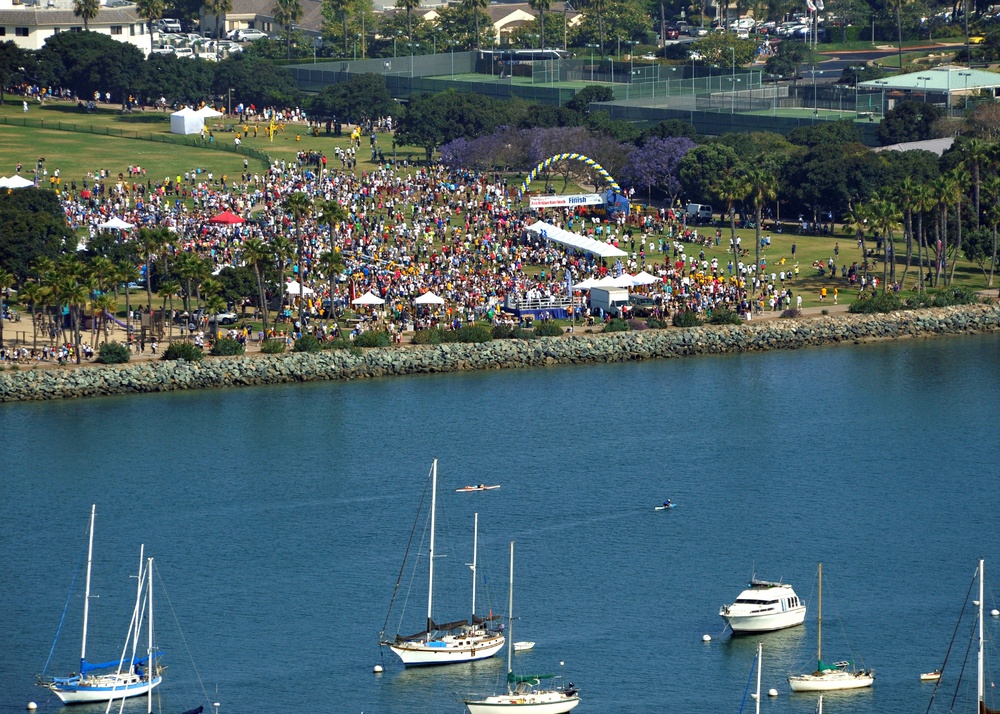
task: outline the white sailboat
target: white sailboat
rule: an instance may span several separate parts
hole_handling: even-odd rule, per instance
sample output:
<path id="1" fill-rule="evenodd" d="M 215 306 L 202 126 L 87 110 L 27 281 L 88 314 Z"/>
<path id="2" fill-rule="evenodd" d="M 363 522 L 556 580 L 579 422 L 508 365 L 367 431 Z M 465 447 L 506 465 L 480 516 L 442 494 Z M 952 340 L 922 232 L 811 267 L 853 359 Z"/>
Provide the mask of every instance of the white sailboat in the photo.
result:
<path id="1" fill-rule="evenodd" d="M 580 702 L 580 697 L 574 687 L 542 689 L 537 687 L 543 679 L 551 679 L 555 675 L 514 675 L 512 668 L 512 650 L 509 646 L 507 660 L 507 690 L 505 694 L 488 696 L 482 699 L 464 701 L 471 714 L 493 714 L 504 711 L 526 712 L 532 714 L 565 714 L 575 708 Z M 510 543 L 510 569 L 509 592 L 508 636 L 512 638 L 513 610 L 513 584 L 514 542 Z"/>
<path id="2" fill-rule="evenodd" d="M 65 704 L 107 702 L 147 694 L 163 681 L 155 662 L 157 654 L 153 647 L 152 582 L 152 557 L 145 561 L 141 551 L 136 603 L 128 637 L 121 657 L 117 660 L 99 663 L 90 663 L 86 660 L 94 523 L 96 507 L 92 505 L 84 604 L 80 673 L 66 677 L 56 677 L 39 680 L 39 684 L 48 688 Z M 136 652 L 145 609 L 148 643 L 145 657 L 137 658 Z M 97 672 L 115 667 L 113 672 Z M 144 592 L 147 600 L 143 604 Z M 131 654 L 128 653 L 131 640 Z"/>
<path id="3" fill-rule="evenodd" d="M 476 590 L 476 570 L 478 539 L 478 513 L 475 517 L 472 570 L 472 610 L 470 619 L 441 624 L 435 623 L 433 619 L 433 595 L 437 476 L 437 460 L 434 459 L 431 471 L 432 488 L 430 534 L 428 561 L 428 592 L 426 629 L 413 635 L 397 636 L 393 639 L 380 638 L 380 644 L 389 647 L 400 659 L 405 666 L 441 665 L 485 659 L 493 656 L 504 646 L 505 638 L 502 633 L 490 627 L 490 620 L 475 615 Z"/>
<path id="4" fill-rule="evenodd" d="M 822 562 L 818 567 L 819 587 L 817 626 L 817 670 L 809 674 L 789 676 L 788 681 L 792 691 L 797 692 L 845 690 L 870 687 L 874 681 L 873 670 L 853 670 L 849 661 L 842 661 L 830 664 L 822 662 Z"/>

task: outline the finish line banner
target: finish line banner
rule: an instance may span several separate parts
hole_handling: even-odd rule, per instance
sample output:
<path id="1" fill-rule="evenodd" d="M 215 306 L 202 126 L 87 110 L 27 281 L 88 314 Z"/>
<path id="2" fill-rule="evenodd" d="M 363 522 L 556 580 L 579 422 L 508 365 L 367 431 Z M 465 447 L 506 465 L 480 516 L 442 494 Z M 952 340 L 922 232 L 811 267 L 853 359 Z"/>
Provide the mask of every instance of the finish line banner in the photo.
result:
<path id="1" fill-rule="evenodd" d="M 602 205 L 606 202 L 604 198 L 601 194 L 592 194 L 565 195 L 557 196 L 530 196 L 529 200 L 530 204 L 530 208 L 534 209 L 567 206 Z"/>

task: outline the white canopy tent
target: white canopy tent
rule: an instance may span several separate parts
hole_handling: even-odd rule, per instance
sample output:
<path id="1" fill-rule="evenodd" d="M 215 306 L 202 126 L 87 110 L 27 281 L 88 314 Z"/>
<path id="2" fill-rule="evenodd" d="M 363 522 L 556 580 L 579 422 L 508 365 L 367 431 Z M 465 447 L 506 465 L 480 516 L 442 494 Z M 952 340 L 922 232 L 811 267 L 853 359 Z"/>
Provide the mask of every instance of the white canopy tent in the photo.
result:
<path id="1" fill-rule="evenodd" d="M 431 304 L 440 305 L 444 304 L 445 300 L 431 291 L 425 293 L 414 300 L 414 304 L 421 305 L 426 305 Z"/>
<path id="2" fill-rule="evenodd" d="M 204 119 L 208 118 L 212 118 L 216 117 L 223 116 L 223 112 L 218 111 L 207 105 L 196 111 L 195 113 Z"/>
<path id="3" fill-rule="evenodd" d="M 204 126 L 204 117 L 189 107 L 185 107 L 180 110 L 171 114 L 170 118 L 171 126 L 171 133 L 187 135 L 200 133 Z"/>
<path id="4" fill-rule="evenodd" d="M 351 305 L 382 305 L 386 302 L 381 298 L 375 295 L 370 290 L 363 295 L 353 300 Z"/>
<path id="5" fill-rule="evenodd" d="M 0 177 L 0 187 L 14 189 L 34 186 L 33 182 L 18 175 L 15 175 L 8 178 L 4 177 Z"/>
<path id="6" fill-rule="evenodd" d="M 120 230 L 133 228 L 133 224 L 131 224 L 118 217 L 114 217 L 111 219 L 98 225 L 99 228 L 106 229 Z"/>
<path id="7" fill-rule="evenodd" d="M 286 284 L 286 294 L 293 295 L 306 296 L 313 295 L 315 292 L 312 288 L 304 287 L 298 282 L 293 280 Z"/>
<path id="8" fill-rule="evenodd" d="M 626 257 L 627 253 L 611 245 L 595 239 L 579 235 L 542 221 L 537 222 L 528 226 L 528 230 L 537 234 L 550 241 L 584 252 L 591 253 L 603 258 L 614 257 Z"/>

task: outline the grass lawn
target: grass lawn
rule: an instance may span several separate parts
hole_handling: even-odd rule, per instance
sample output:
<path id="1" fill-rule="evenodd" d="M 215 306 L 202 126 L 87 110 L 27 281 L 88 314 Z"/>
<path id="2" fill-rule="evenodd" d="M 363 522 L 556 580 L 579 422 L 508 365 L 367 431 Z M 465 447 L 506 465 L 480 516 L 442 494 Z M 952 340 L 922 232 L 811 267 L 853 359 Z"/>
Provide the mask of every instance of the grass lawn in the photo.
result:
<path id="1" fill-rule="evenodd" d="M 53 130 L 19 126 L 15 124 L 1 125 L 3 134 L 12 140 L 0 142 L 0 175 L 10 175 L 19 161 L 24 165 L 22 176 L 35 166 L 36 158 L 44 156 L 49 173 L 58 167 L 64 180 L 81 179 L 89 171 L 106 168 L 114 175 L 124 173 L 129 164 L 137 164 L 147 169 L 147 178 L 155 182 L 197 168 L 238 177 L 243 169 L 243 155 L 219 149 L 232 146 L 236 134 L 231 131 L 213 131 L 214 141 L 220 148 L 203 148 L 181 144 L 162 143 L 175 136 L 170 133 L 169 114 L 152 110 L 125 115 L 116 110 L 103 108 L 91 113 L 81 112 L 74 103 L 50 102 L 43 106 L 29 103 L 29 112 L 25 115 L 19 98 L 9 98 L 0 108 L 0 117 L 9 117 L 12 122 L 27 120 L 53 126 Z M 346 148 L 351 144 L 348 137 L 326 136 L 322 131 L 317 138 L 306 134 L 306 126 L 288 125 L 269 142 L 262 126 L 255 139 L 251 123 L 247 138 L 240 137 L 243 145 L 265 152 L 275 160 L 294 161 L 298 151 L 320 151 L 327 155 L 330 168 L 340 168 L 333 153 L 336 147 Z M 378 163 L 371 162 L 367 139 L 363 139 L 358 154 L 358 170 L 371 171 Z M 425 153 L 421 147 L 403 146 L 396 149 L 397 159 L 422 159 Z M 379 145 L 387 159 L 392 156 L 392 138 L 384 135 L 379 138 Z M 265 168 L 262 162 L 250 158 L 250 169 L 255 172 Z M 226 121 L 205 124 L 209 126 L 233 124 Z"/>

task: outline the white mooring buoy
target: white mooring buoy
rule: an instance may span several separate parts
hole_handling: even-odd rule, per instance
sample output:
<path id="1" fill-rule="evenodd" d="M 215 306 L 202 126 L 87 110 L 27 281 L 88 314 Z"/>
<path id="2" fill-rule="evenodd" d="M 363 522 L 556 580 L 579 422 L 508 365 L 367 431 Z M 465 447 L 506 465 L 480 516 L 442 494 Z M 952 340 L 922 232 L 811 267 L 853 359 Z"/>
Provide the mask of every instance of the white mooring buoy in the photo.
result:
<path id="1" fill-rule="evenodd" d="M 373 672 L 376 674 L 381 674 L 383 671 L 383 666 L 379 664 L 376 664 L 373 668 Z"/>
<path id="2" fill-rule="evenodd" d="M 37 705 L 34 701 L 29 701 L 27 704 L 27 710 L 32 711 L 36 710 L 37 709 Z"/>
<path id="3" fill-rule="evenodd" d="M 1000 617 L 1000 610 L 996 609 L 992 609 L 990 614 L 994 617 Z"/>
<path id="4" fill-rule="evenodd" d="M 712 639 L 711 635 L 706 634 L 702 636 L 702 641 L 706 643 L 710 642 Z"/>
<path id="5" fill-rule="evenodd" d="M 773 688 L 770 688 L 768 692 L 768 696 L 771 697 L 777 697 L 778 693 L 777 689 Z"/>

